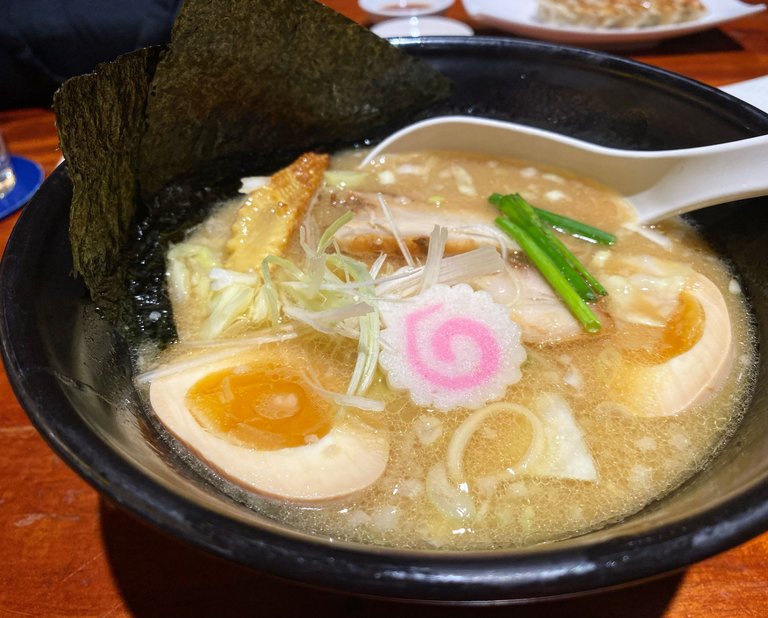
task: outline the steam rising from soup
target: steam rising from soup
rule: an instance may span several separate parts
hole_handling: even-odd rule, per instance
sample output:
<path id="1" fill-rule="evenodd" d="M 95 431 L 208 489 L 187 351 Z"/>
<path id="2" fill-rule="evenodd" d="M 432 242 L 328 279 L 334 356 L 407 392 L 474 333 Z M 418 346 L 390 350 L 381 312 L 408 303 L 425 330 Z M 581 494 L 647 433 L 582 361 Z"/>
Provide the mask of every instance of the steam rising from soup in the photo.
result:
<path id="1" fill-rule="evenodd" d="M 747 307 L 731 272 L 692 229 L 679 219 L 646 229 L 634 225 L 631 208 L 617 194 L 586 179 L 519 161 L 456 153 L 393 154 L 359 170 L 360 153 L 347 153 L 330 159 L 309 155 L 271 179 L 250 179 L 247 198 L 226 204 L 170 251 L 166 262 L 180 341 L 157 358 L 143 359 L 139 383 L 146 385 L 155 416 L 180 443 L 223 479 L 248 491 L 248 504 L 301 529 L 346 540 L 403 547 L 459 549 L 522 546 L 578 534 L 628 516 L 689 478 L 711 457 L 737 423 L 750 383 L 755 355 Z M 499 213 L 487 200 L 493 193 L 518 193 L 532 204 L 613 232 L 618 240 L 611 248 L 558 234 L 564 244 L 602 283 L 609 294 L 590 303 L 602 327 L 588 334 L 517 244 L 492 224 Z"/>

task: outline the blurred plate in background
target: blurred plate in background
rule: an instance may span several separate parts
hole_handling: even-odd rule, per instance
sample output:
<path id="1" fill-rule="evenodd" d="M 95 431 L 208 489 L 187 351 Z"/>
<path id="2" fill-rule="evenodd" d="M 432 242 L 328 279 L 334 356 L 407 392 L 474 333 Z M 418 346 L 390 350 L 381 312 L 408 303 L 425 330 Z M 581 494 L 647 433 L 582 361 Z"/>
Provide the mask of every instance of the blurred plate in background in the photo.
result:
<path id="1" fill-rule="evenodd" d="M 471 18 L 480 24 L 508 31 L 522 36 L 560 43 L 588 45 L 604 45 L 617 46 L 625 44 L 653 43 L 666 39 L 705 30 L 742 17 L 765 10 L 765 4 L 752 5 L 736 0 L 703 0 L 708 10 L 702 18 L 674 25 L 619 29 L 599 29 L 568 27 L 542 23 L 536 19 L 537 0 L 519 0 L 515 2 L 502 2 L 498 0 L 462 0 L 464 7 Z"/>

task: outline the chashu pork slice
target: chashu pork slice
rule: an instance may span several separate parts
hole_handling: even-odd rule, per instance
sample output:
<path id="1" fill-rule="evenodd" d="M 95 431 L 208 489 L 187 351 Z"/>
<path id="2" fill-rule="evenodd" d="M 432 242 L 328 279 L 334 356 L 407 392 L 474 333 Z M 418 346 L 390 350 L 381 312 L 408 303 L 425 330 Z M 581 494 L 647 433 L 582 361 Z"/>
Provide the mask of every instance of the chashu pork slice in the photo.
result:
<path id="1" fill-rule="evenodd" d="M 335 239 L 343 251 L 354 255 L 396 254 L 400 252 L 395 234 L 398 233 L 413 256 L 426 256 L 430 236 L 436 223 L 448 229 L 449 234 L 445 247 L 445 254 L 454 255 L 470 251 L 484 245 L 499 246 L 503 244 L 511 249 L 517 248 L 516 244 L 493 226 L 493 212 L 489 207 L 488 223 L 483 223 L 483 214 L 469 209 L 440 209 L 433 204 L 411 199 L 406 196 L 381 195 L 371 193 L 351 192 L 349 202 L 355 214 L 354 218 L 336 233 Z"/>
<path id="2" fill-rule="evenodd" d="M 556 344 L 587 336 L 580 324 L 550 285 L 534 266 L 513 260 L 508 262 L 503 270 L 497 273 L 479 278 L 474 282 L 474 286 L 489 293 L 495 302 L 505 306 L 510 311 L 510 316 L 521 328 L 523 341 L 530 344 L 541 345 Z M 592 307 L 605 327 L 611 324 L 611 319 L 598 304 Z"/>

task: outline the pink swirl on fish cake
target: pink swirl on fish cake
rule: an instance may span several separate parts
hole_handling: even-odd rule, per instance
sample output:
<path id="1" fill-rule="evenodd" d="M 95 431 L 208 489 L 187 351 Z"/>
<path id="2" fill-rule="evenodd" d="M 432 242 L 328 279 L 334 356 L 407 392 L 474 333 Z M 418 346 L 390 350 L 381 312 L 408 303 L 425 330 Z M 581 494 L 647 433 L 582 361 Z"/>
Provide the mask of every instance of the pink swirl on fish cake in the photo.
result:
<path id="1" fill-rule="evenodd" d="M 436 285 L 419 295 L 408 299 L 381 303 L 380 310 L 385 327 L 381 334 L 382 347 L 379 362 L 392 388 L 408 390 L 415 404 L 444 411 L 456 408 L 475 408 L 504 396 L 507 387 L 521 379 L 520 365 L 527 355 L 520 341 L 520 329 L 510 318 L 507 308 L 496 304 L 486 292 L 476 291 L 466 284 L 453 286 Z"/>
<path id="2" fill-rule="evenodd" d="M 500 350 L 492 332 L 483 322 L 471 318 L 459 317 L 450 318 L 442 322 L 432 333 L 430 343 L 435 359 L 449 363 L 454 363 L 457 357 L 451 344 L 455 337 L 469 338 L 480 350 L 480 362 L 468 372 L 452 375 L 437 370 L 427 364 L 422 357 L 418 344 L 418 327 L 424 318 L 437 312 L 443 307 L 440 303 L 410 313 L 406 318 L 406 348 L 408 361 L 419 373 L 423 378 L 438 386 L 454 390 L 471 388 L 484 383 L 497 372 L 500 364 Z"/>

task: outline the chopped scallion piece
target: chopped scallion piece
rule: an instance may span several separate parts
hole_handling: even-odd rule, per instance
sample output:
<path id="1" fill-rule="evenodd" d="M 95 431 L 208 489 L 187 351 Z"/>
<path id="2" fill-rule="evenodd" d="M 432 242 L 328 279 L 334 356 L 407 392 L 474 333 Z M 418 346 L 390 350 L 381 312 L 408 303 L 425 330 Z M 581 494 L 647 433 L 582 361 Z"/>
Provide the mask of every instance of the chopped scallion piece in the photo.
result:
<path id="1" fill-rule="evenodd" d="M 535 208 L 537 214 L 551 225 L 557 229 L 586 240 L 592 241 L 609 246 L 615 244 L 616 238 L 613 234 L 573 219 L 539 208 Z"/>
<path id="2" fill-rule="evenodd" d="M 600 321 L 587 304 L 575 290 L 553 262 L 548 254 L 533 240 L 529 234 L 506 217 L 498 217 L 495 221 L 499 227 L 517 241 L 520 246 L 544 277 L 558 294 L 572 313 L 579 321 L 587 332 L 594 333 L 598 332 L 601 327 Z"/>
<path id="3" fill-rule="evenodd" d="M 539 217 L 560 231 L 565 232 L 577 237 L 609 246 L 615 244 L 616 238 L 613 234 L 574 219 L 536 207 L 533 207 Z M 488 200 L 495 205 L 504 196 L 500 194 L 493 194 Z"/>
<path id="4" fill-rule="evenodd" d="M 578 259 L 552 231 L 552 227 L 559 230 L 567 228 L 574 236 L 585 237 L 572 231 L 578 229 L 589 233 L 589 240 L 602 239 L 597 241 L 611 244 L 616 241 L 613 235 L 583 223 L 534 207 L 518 194 L 505 195 L 494 194 L 488 199 L 505 215 L 496 219 L 496 224 L 516 241 L 588 333 L 600 331 L 600 322 L 587 303 L 596 300 L 597 295 L 607 295 L 606 290 Z M 552 223 L 552 217 L 558 222 Z"/>
<path id="5" fill-rule="evenodd" d="M 566 261 L 590 288 L 596 295 L 607 295 L 607 292 L 597 279 L 588 271 L 584 265 L 563 243 L 555 234 L 545 227 L 544 232 L 547 237 L 555 246 Z M 595 300 L 593 297 L 586 300 Z"/>
<path id="6" fill-rule="evenodd" d="M 579 263 L 577 259 L 540 221 L 532 206 L 517 194 L 513 195 L 499 196 L 495 203 L 499 210 L 513 222 L 525 231 L 549 257 L 551 261 L 558 269 L 584 301 L 596 301 L 596 296 L 589 284 L 579 273 L 574 264 Z"/>

